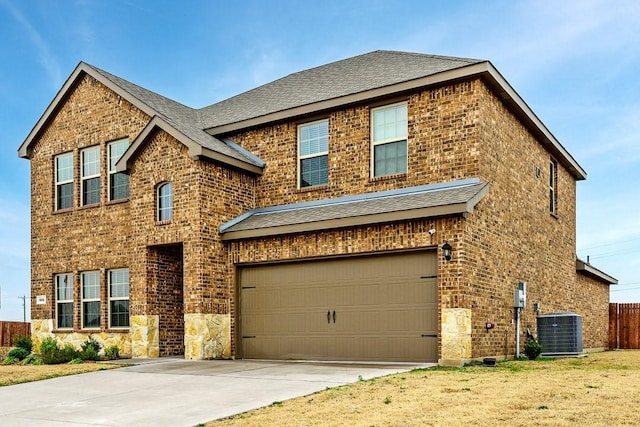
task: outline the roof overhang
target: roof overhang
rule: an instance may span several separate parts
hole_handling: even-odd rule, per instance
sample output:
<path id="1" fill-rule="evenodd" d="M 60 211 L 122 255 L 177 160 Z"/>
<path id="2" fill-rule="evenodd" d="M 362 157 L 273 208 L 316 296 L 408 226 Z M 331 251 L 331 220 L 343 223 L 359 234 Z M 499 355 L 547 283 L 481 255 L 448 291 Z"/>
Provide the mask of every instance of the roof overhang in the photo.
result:
<path id="1" fill-rule="evenodd" d="M 96 80 L 151 117 L 155 114 L 155 111 L 147 105 L 96 71 L 89 65 L 83 62 L 80 62 L 65 82 L 26 138 L 19 148 L 18 153 L 19 157 L 29 159 L 31 156 L 31 148 L 32 144 L 55 116 L 66 100 L 85 75 L 89 75 Z"/>
<path id="2" fill-rule="evenodd" d="M 583 261 L 579 259 L 576 259 L 576 270 L 580 273 L 584 274 L 589 275 L 601 281 L 611 285 L 618 285 L 618 280 L 596 268 L 587 262 Z"/>
<path id="3" fill-rule="evenodd" d="M 258 127 L 270 123 L 307 115 L 338 108 L 343 106 L 410 92 L 420 88 L 439 85 L 455 81 L 478 77 L 483 78 L 499 97 L 545 145 L 558 161 L 562 163 L 573 175 L 578 180 L 586 180 L 586 172 L 571 155 L 553 135 L 506 80 L 489 61 L 486 61 L 399 83 L 300 106 L 252 118 L 205 129 L 210 135 L 227 135 L 241 130 Z"/>
<path id="4" fill-rule="evenodd" d="M 323 230 L 392 222 L 424 218 L 472 214 L 475 206 L 488 192 L 489 184 L 480 182 L 477 178 L 455 182 L 435 184 L 381 192 L 287 205 L 274 206 L 252 210 L 220 226 L 219 230 L 222 240 L 226 241 Z"/>
<path id="5" fill-rule="evenodd" d="M 174 127 L 166 120 L 159 116 L 154 116 L 128 148 L 116 164 L 116 171 L 121 172 L 126 172 L 132 166 L 133 162 L 149 138 L 158 130 L 163 130 L 188 148 L 189 156 L 193 159 L 197 159 L 204 158 L 225 164 L 240 169 L 260 175 L 263 171 L 262 168 L 253 164 L 239 160 L 203 146 L 197 143 Z"/>

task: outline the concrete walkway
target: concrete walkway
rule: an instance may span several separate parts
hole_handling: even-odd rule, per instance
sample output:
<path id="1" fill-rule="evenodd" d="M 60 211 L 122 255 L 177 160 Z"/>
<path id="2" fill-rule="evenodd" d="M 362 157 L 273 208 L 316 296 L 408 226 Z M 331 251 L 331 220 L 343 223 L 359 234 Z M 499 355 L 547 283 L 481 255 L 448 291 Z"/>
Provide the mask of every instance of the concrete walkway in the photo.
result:
<path id="1" fill-rule="evenodd" d="M 124 368 L 70 376 L 10 386 L 0 387 L 0 426 L 192 426 L 311 393 L 357 381 L 434 365 L 424 364 L 363 364 L 257 361 L 242 360 L 234 361 L 194 361 L 171 358 L 128 360 L 135 365 Z"/>

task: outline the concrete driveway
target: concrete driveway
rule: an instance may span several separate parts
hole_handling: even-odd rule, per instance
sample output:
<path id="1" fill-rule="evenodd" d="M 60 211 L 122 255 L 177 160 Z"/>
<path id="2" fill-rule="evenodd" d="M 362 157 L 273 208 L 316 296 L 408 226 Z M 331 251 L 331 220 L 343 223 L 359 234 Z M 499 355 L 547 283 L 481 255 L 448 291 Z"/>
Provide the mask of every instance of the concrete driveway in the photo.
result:
<path id="1" fill-rule="evenodd" d="M 63 377 L 0 388 L 0 426 L 190 426 L 239 413 L 289 399 L 357 381 L 434 365 L 424 364 L 364 364 L 293 362 L 240 360 L 236 361 L 195 361 L 172 358 L 129 360 L 134 366 L 118 369 Z"/>

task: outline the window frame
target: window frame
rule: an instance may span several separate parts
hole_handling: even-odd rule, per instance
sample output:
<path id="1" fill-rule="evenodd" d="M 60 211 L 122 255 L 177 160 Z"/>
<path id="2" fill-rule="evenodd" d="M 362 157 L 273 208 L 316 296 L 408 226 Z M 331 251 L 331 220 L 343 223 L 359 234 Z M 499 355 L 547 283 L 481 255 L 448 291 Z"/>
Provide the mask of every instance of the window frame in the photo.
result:
<path id="1" fill-rule="evenodd" d="M 130 329 L 130 277 L 128 268 L 117 268 L 115 269 L 111 269 L 107 271 L 107 288 L 108 310 L 108 323 L 109 329 Z M 112 303 L 119 301 L 127 301 L 127 309 L 126 326 L 118 325 L 114 325 Z M 119 272 L 126 272 L 126 296 L 112 296 L 112 286 L 125 284 L 125 282 L 118 282 L 114 283 L 112 275 Z"/>
<path id="2" fill-rule="evenodd" d="M 162 223 L 171 222 L 173 219 L 174 194 L 172 182 L 162 182 L 157 186 L 156 191 L 156 220 Z M 162 195 L 162 189 L 170 188 L 170 194 Z M 168 199 L 170 202 L 169 206 L 165 206 L 162 202 Z M 162 214 L 165 212 L 169 212 L 166 217 Z"/>
<path id="3" fill-rule="evenodd" d="M 111 201 L 125 200 L 129 198 L 129 183 L 128 174 L 121 172 L 117 172 L 115 169 L 115 165 L 120 159 L 129 146 L 130 142 L 128 138 L 121 139 L 112 141 L 107 144 L 107 154 L 108 176 L 108 200 Z M 121 197 L 115 197 L 114 190 L 116 187 L 113 182 L 117 176 L 121 176 L 126 177 L 126 193 Z M 112 157 L 112 148 L 126 144 L 124 149 L 114 160 Z"/>
<path id="4" fill-rule="evenodd" d="M 329 172 L 328 164 L 329 144 L 329 119 L 327 118 L 301 124 L 297 125 L 297 155 L 298 159 L 297 164 L 298 171 L 297 176 L 297 185 L 298 189 L 306 189 L 323 186 L 328 184 Z M 326 124 L 326 151 L 317 151 L 310 154 L 302 154 L 302 145 L 303 141 L 301 137 L 302 131 L 305 128 L 309 128 L 321 125 L 322 124 Z M 303 161 L 306 160 L 321 157 L 327 157 L 327 169 L 324 182 L 316 184 L 303 185 Z"/>
<path id="5" fill-rule="evenodd" d="M 55 306 L 55 313 L 56 329 L 63 330 L 73 330 L 74 326 L 74 294 L 73 273 L 60 273 L 54 275 L 54 284 Z M 61 314 L 60 305 L 66 305 L 70 304 L 71 310 L 70 326 L 61 326 L 60 324 Z M 70 299 L 60 299 L 60 295 L 59 288 L 62 283 L 61 280 L 64 276 L 67 280 L 63 283 L 68 289 L 64 294 L 70 294 Z M 66 313 L 65 317 L 69 315 Z"/>
<path id="6" fill-rule="evenodd" d="M 549 169 L 549 210 L 552 215 L 557 216 L 558 208 L 558 192 L 557 175 L 558 165 L 556 160 L 550 158 Z"/>
<path id="7" fill-rule="evenodd" d="M 101 166 L 100 155 L 100 145 L 85 148 L 80 151 L 80 170 L 81 192 L 81 206 L 87 206 L 99 204 L 101 196 L 100 173 Z M 88 193 L 86 186 L 88 182 L 92 182 L 97 179 L 98 184 L 97 197 L 97 201 L 87 201 L 87 194 L 94 194 L 94 192 Z M 85 174 L 85 169 L 87 165 L 97 163 L 97 173 L 89 174 Z M 85 155 L 90 152 L 96 152 L 95 159 L 90 162 L 85 162 Z"/>
<path id="8" fill-rule="evenodd" d="M 72 209 L 74 205 L 74 152 L 67 152 L 54 156 L 54 185 L 55 189 L 54 202 L 55 211 L 70 209 Z M 71 170 L 71 179 L 59 180 L 59 173 L 61 170 L 59 162 L 62 158 L 70 158 L 70 166 L 64 168 L 64 170 Z M 62 187 L 70 184 L 71 191 L 71 197 L 69 206 L 61 206 L 60 199 L 60 191 Z"/>
<path id="9" fill-rule="evenodd" d="M 370 114 L 370 138 L 371 142 L 370 161 L 370 174 L 371 178 L 380 178 L 389 176 L 406 174 L 408 170 L 408 101 L 402 101 L 373 108 L 372 107 Z M 380 111 L 399 107 L 404 105 L 406 116 L 404 135 L 397 135 L 393 137 L 377 140 L 375 136 L 376 132 L 375 114 Z M 376 174 L 376 158 L 375 153 L 377 147 L 388 145 L 403 142 L 405 145 L 405 158 L 404 171 L 390 173 Z"/>
<path id="10" fill-rule="evenodd" d="M 101 288 L 100 271 L 87 271 L 80 274 L 80 297 L 81 319 L 81 329 L 100 329 L 102 324 L 101 319 Z M 98 326 L 87 326 L 85 316 L 85 303 L 95 303 L 96 301 L 98 304 Z M 97 279 L 97 297 L 93 297 L 89 298 L 85 295 L 85 277 L 88 277 L 90 275 Z"/>

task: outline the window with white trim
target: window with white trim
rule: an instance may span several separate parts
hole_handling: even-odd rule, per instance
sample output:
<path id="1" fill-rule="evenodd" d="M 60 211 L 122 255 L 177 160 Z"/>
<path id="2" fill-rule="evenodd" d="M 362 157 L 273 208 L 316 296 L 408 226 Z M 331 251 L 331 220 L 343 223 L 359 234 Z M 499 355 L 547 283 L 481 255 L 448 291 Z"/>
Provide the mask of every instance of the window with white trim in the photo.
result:
<path id="1" fill-rule="evenodd" d="M 108 271 L 109 305 L 109 328 L 129 328 L 129 269 L 115 269 Z"/>
<path id="2" fill-rule="evenodd" d="M 81 182 L 82 206 L 100 203 L 100 146 L 83 149 L 81 152 Z"/>
<path id="3" fill-rule="evenodd" d="M 372 163 L 372 176 L 375 177 L 405 173 L 407 172 L 407 127 L 407 102 L 388 106 L 372 109 L 371 115 Z"/>
<path id="4" fill-rule="evenodd" d="M 327 184 L 328 180 L 328 120 L 321 121 L 305 124 L 298 127 L 299 184 L 299 188 L 309 187 Z"/>
<path id="5" fill-rule="evenodd" d="M 55 274 L 56 317 L 56 329 L 73 329 L 73 276 L 71 273 Z"/>
<path id="6" fill-rule="evenodd" d="M 553 214 L 557 214 L 557 162 L 552 159 L 550 160 L 549 175 L 549 202 L 550 212 Z"/>
<path id="7" fill-rule="evenodd" d="M 123 139 L 109 143 L 107 147 L 109 168 L 109 200 L 111 201 L 129 198 L 129 176 L 125 172 L 116 172 L 116 164 L 128 147 L 129 143 L 129 139 Z"/>
<path id="8" fill-rule="evenodd" d="M 166 221 L 172 220 L 173 210 L 173 188 L 172 183 L 162 183 L 157 189 L 157 220 L 161 222 Z"/>
<path id="9" fill-rule="evenodd" d="M 82 328 L 100 328 L 100 275 L 99 271 L 92 271 L 90 272 L 83 272 L 81 275 L 81 298 L 82 302 L 81 306 L 82 310 Z"/>
<path id="10" fill-rule="evenodd" d="M 74 173 L 73 166 L 73 153 L 67 153 L 55 156 L 55 209 L 58 210 L 67 209 L 73 207 L 73 177 Z"/>

